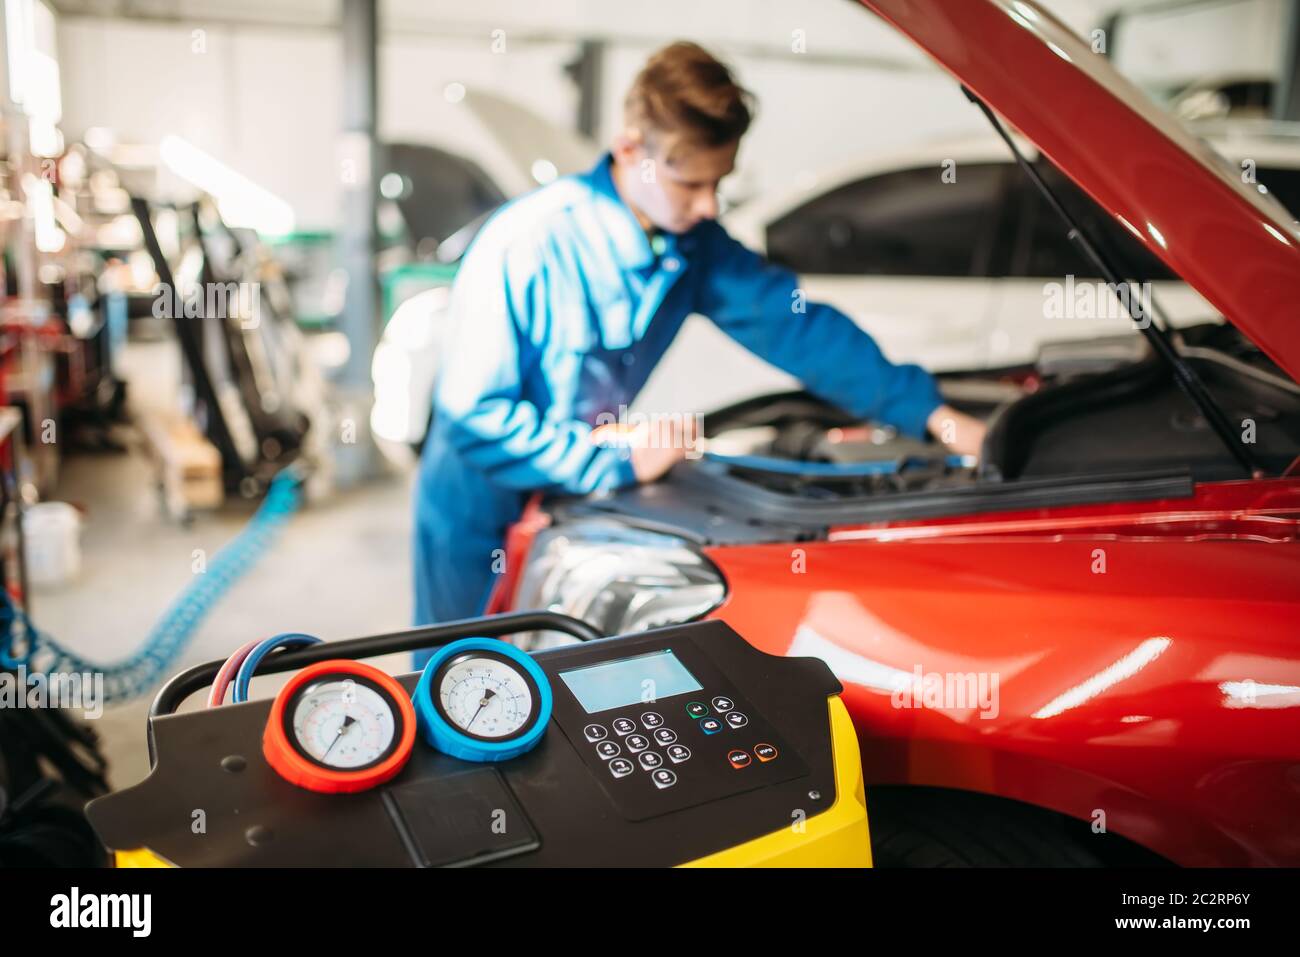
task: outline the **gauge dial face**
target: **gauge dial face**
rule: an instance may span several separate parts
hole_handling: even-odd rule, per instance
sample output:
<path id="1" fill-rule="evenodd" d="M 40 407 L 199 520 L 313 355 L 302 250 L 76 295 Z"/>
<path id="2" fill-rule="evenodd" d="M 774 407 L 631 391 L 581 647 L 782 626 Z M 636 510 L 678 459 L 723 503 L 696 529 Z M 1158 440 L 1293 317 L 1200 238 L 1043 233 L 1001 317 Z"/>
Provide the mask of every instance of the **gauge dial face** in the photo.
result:
<path id="1" fill-rule="evenodd" d="M 436 682 L 439 710 L 454 727 L 471 736 L 487 740 L 500 740 L 519 733 L 531 724 L 536 706 L 532 682 L 513 663 L 491 654 L 471 652 L 450 662 L 441 670 Z"/>
<path id="2" fill-rule="evenodd" d="M 392 703 L 374 687 L 363 680 L 340 676 L 315 681 L 301 690 L 291 711 L 290 720 L 293 737 L 304 756 L 325 767 L 344 770 L 363 768 L 379 761 L 394 749 L 397 732 Z"/>

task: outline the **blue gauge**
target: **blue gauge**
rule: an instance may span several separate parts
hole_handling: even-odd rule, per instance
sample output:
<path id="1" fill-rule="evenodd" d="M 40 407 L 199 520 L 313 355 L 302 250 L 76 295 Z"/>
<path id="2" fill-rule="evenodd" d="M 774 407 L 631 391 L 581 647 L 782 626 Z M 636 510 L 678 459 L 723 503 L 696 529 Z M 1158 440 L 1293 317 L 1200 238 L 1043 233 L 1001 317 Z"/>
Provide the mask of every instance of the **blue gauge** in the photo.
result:
<path id="1" fill-rule="evenodd" d="M 529 655 L 505 642 L 487 637 L 458 640 L 440 649 L 426 664 L 413 696 L 418 726 L 428 744 L 444 753 L 463 760 L 482 762 L 504 761 L 533 749 L 544 734 L 552 712 L 552 692 L 546 675 Z"/>

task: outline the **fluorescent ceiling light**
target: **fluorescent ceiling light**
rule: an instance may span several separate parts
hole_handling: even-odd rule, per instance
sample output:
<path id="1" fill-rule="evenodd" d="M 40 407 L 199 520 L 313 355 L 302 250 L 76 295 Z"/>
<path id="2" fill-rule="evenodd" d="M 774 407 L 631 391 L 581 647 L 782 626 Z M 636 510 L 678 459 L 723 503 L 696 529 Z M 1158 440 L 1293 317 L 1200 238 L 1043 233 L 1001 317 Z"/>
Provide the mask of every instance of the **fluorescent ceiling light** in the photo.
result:
<path id="1" fill-rule="evenodd" d="M 283 235 L 293 232 L 295 219 L 291 205 L 182 138 L 169 134 L 160 143 L 160 156 L 165 166 L 178 176 L 212 196 L 216 201 L 223 218 L 231 227 L 249 227 L 267 235 Z"/>

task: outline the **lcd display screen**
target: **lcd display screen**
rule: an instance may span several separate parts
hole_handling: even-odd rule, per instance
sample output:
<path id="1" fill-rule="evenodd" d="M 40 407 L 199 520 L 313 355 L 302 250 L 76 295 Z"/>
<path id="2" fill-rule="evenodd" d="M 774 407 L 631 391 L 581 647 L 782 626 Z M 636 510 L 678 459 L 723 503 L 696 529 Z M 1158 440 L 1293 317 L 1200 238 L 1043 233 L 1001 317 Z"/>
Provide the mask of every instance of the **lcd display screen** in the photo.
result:
<path id="1" fill-rule="evenodd" d="M 608 662 L 560 673 L 561 678 L 587 713 L 592 714 L 636 703 L 647 703 L 673 696 L 701 690 L 702 686 L 670 649 Z"/>

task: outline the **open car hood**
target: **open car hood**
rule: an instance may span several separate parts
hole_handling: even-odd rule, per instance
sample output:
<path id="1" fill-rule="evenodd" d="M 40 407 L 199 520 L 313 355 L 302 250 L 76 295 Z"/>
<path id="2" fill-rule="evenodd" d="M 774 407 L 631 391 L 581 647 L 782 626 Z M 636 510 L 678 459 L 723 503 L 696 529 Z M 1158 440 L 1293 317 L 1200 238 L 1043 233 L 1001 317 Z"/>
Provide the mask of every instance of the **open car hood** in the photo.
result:
<path id="1" fill-rule="evenodd" d="M 1242 175 L 1128 82 L 1104 57 L 1033 0 L 859 0 L 915 42 L 945 69 L 1000 115 L 1293 377 L 1300 380 L 1300 227 L 1279 203 L 1242 181 Z"/>

